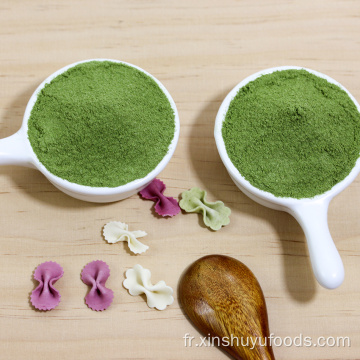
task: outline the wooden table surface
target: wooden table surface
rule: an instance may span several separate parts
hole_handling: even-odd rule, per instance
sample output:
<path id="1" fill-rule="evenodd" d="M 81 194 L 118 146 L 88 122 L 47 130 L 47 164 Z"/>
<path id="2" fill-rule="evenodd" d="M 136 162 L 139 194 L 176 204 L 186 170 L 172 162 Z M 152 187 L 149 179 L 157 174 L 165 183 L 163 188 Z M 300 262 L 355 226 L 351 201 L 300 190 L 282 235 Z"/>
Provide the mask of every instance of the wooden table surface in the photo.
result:
<path id="1" fill-rule="evenodd" d="M 274 347 L 276 359 L 360 359 L 360 261 L 360 178 L 356 179 L 345 191 L 332 201 L 329 211 L 329 226 L 344 263 L 346 275 L 344 284 L 334 292 L 321 288 L 314 280 L 302 229 L 290 215 L 265 208 L 252 201 L 235 187 L 220 160 L 213 136 L 214 120 L 219 107 L 226 94 L 245 77 L 264 68 L 285 65 L 304 66 L 327 74 L 341 83 L 359 100 L 360 96 L 360 2 L 355 0 L 252 1 L 215 0 L 149 1 L 141 0 L 123 1 L 72 1 L 2 0 L 0 6 L 0 136 L 9 136 L 19 129 L 28 99 L 35 89 L 47 76 L 67 64 L 90 58 L 111 58 L 126 61 L 142 67 L 163 82 L 177 103 L 181 124 L 181 135 L 175 155 L 160 177 L 168 186 L 167 194 L 176 197 L 184 190 L 197 186 L 207 190 L 209 200 L 222 200 L 232 209 L 231 224 L 217 232 L 208 231 L 197 214 L 180 214 L 171 220 L 154 217 L 152 202 L 141 200 L 137 194 L 123 201 L 109 204 L 92 204 L 70 198 L 53 187 L 40 172 L 23 167 L 5 166 L 0 167 L 0 275 L 0 359 L 207 359 L 227 359 L 226 355 L 213 347 L 185 347 L 183 336 L 188 333 L 199 341 L 199 334 L 183 315 L 177 300 L 177 284 L 183 270 L 201 256 L 214 253 L 231 255 L 245 263 L 256 275 L 262 287 L 267 302 L 271 332 L 280 337 L 351 337 L 351 347 Z M 175 303 L 164 311 L 149 309 L 142 297 L 131 297 L 122 286 L 125 271 L 138 263 L 151 270 L 153 281 L 163 280 L 175 289 Z M 29 304 L 29 296 L 35 285 L 31 275 L 38 264 L 51 260 L 60 263 L 66 272 L 56 285 L 62 296 L 61 304 L 51 312 L 36 312 Z M 104 312 L 93 312 L 83 303 L 87 288 L 80 280 L 80 273 L 84 265 L 97 258 L 106 261 L 112 269 L 108 284 L 115 293 L 114 304 Z M 144 255 L 132 256 L 124 244 L 109 245 L 102 239 L 101 230 L 105 223 L 114 220 L 126 222 L 133 229 L 142 229 L 150 234 L 143 240 L 151 247 Z"/>

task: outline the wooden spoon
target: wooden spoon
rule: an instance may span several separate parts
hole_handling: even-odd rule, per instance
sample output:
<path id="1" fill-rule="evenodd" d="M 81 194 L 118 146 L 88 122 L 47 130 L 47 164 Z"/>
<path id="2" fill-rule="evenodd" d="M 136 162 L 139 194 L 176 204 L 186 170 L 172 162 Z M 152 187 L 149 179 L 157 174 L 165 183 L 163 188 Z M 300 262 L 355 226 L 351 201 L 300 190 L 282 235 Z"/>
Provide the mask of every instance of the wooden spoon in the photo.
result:
<path id="1" fill-rule="evenodd" d="M 265 301 L 260 285 L 251 271 L 241 262 L 231 257 L 219 255 L 210 255 L 199 259 L 186 270 L 179 283 L 179 299 L 186 314 L 203 335 L 213 339 L 214 344 L 219 345 L 235 359 L 240 360 L 275 360 L 269 339 L 269 332 L 267 312 Z M 226 343 L 228 338 L 230 344 Z"/>

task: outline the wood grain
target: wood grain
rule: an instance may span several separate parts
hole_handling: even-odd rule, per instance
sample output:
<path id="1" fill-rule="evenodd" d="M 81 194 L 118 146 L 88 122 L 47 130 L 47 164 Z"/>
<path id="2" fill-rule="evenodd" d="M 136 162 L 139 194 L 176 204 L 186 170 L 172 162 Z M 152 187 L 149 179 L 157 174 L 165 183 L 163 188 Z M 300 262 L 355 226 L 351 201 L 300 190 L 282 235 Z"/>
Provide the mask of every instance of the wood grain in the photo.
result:
<path id="1" fill-rule="evenodd" d="M 192 322 L 208 341 L 220 347 L 237 360 L 275 360 L 273 353 L 269 336 L 270 335 L 266 305 L 262 290 L 254 274 L 241 262 L 231 257 L 216 254 L 203 257 L 191 264 L 180 279 L 178 295 L 179 301 L 184 311 Z"/>
<path id="2" fill-rule="evenodd" d="M 355 0 L 253 1 L 249 0 L 113 1 L 76 0 L 72 1 L 2 0 L 0 4 L 0 137 L 9 136 L 19 129 L 27 102 L 35 89 L 46 77 L 65 65 L 88 58 L 113 58 L 133 63 L 153 74 L 167 87 L 178 107 L 181 125 L 180 140 L 174 156 L 160 177 L 168 185 L 167 194 L 175 197 L 195 185 L 207 190 L 209 201 L 221 200 L 232 209 L 231 224 L 215 233 L 202 226 L 198 214 L 180 214 L 172 219 L 160 219 L 154 216 L 151 202 L 142 200 L 136 195 L 118 203 L 99 205 L 81 202 L 59 192 L 36 170 L 6 166 L 0 168 L 0 275 L 0 359 L 167 359 L 226 359 L 226 355 L 213 347 L 185 347 L 183 337 L 188 332 L 199 341 L 199 334 L 184 316 L 177 301 L 177 283 L 184 269 L 198 258 L 210 254 L 230 255 L 246 264 L 257 277 L 265 295 L 272 332 L 281 337 L 309 336 L 316 340 L 319 336 L 350 336 L 351 347 L 273 347 L 276 359 L 301 360 L 328 359 L 359 360 L 360 346 L 360 282 L 359 278 L 360 258 L 360 182 L 359 178 L 330 204 L 329 226 L 344 263 L 346 275 L 344 284 L 335 291 L 324 290 L 317 285 L 312 274 L 303 232 L 294 219 L 287 214 L 265 208 L 253 202 L 237 189 L 227 174 L 218 155 L 213 137 L 214 120 L 221 101 L 236 84 L 252 73 L 272 66 L 295 65 L 307 67 L 325 73 L 341 83 L 359 100 L 360 96 L 360 2 Z M 165 312 L 150 310 L 142 297 L 131 297 L 122 286 L 125 271 L 137 263 L 150 269 L 153 281 L 163 280 L 175 289 L 175 302 Z M 35 285 L 31 279 L 37 264 L 50 260 L 60 263 L 66 273 L 56 284 L 63 298 L 58 308 L 48 313 L 36 312 L 29 305 L 28 298 Z M 85 264 L 98 258 L 110 264 L 111 274 L 107 284 L 115 293 L 114 303 L 105 313 L 94 313 L 83 302 L 88 288 L 80 281 L 80 272 Z M 148 231 L 145 242 L 151 247 L 144 255 L 132 256 L 123 244 L 108 245 L 101 237 L 101 229 L 110 219 L 129 223 L 130 228 Z"/>

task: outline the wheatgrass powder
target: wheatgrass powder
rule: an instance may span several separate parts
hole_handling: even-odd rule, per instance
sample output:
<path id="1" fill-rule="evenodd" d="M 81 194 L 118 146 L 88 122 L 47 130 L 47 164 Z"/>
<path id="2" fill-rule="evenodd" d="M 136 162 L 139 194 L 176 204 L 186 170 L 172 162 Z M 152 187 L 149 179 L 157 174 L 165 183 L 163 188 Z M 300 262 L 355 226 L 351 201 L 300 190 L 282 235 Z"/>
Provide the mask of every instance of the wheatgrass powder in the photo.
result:
<path id="1" fill-rule="evenodd" d="M 52 173 L 71 182 L 94 187 L 116 187 L 144 177 L 155 168 L 167 153 L 175 132 L 174 112 L 168 99 L 155 81 L 139 70 L 121 63 L 106 61 L 92 61 L 76 65 L 55 78 L 40 91 L 28 122 L 28 136 L 32 147 L 40 162 Z"/>
<path id="2" fill-rule="evenodd" d="M 348 175 L 358 159 L 360 151 L 360 113 L 348 94 L 337 86 L 304 70 L 284 70 L 261 76 L 240 89 L 230 105 L 223 124 L 222 133 L 228 156 L 243 177 L 256 187 L 280 197 L 311 198 L 330 189 Z"/>

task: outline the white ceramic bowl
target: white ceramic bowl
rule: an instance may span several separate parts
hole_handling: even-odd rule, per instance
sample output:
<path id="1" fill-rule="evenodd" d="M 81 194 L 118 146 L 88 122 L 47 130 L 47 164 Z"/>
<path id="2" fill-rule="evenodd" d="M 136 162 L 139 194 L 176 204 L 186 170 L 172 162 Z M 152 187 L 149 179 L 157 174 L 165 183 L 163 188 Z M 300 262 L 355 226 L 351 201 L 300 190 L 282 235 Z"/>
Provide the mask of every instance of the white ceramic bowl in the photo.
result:
<path id="1" fill-rule="evenodd" d="M 180 128 L 179 118 L 176 106 L 171 96 L 164 86 L 155 78 L 150 74 L 137 66 L 124 62 L 108 59 L 91 59 L 71 64 L 57 71 L 48 77 L 35 91 L 28 102 L 25 112 L 22 125 L 18 132 L 11 136 L 0 140 L 0 165 L 19 165 L 36 168 L 42 172 L 52 184 L 65 193 L 75 198 L 86 201 L 95 202 L 111 202 L 121 200 L 130 196 L 141 190 L 149 184 L 165 167 L 170 160 L 175 150 L 178 141 Z M 43 164 L 39 161 L 30 144 L 27 133 L 28 129 L 28 121 L 32 109 L 42 88 L 54 78 L 74 66 L 88 61 L 108 61 L 125 64 L 143 72 L 150 77 L 157 83 L 168 99 L 174 111 L 175 119 L 175 132 L 167 154 L 154 169 L 143 178 L 135 180 L 122 186 L 114 187 L 92 187 L 73 183 L 56 176 L 47 170 Z"/>
<path id="2" fill-rule="evenodd" d="M 220 107 L 216 118 L 214 134 L 219 154 L 230 176 L 239 189 L 256 202 L 273 209 L 285 211 L 294 216 L 301 226 L 304 232 L 306 237 L 312 265 L 315 276 L 320 284 L 326 288 L 333 289 L 341 285 L 344 279 L 344 268 L 339 254 L 332 239 L 328 228 L 327 217 L 328 206 L 332 198 L 338 194 L 348 186 L 356 177 L 360 170 L 360 159 L 357 160 L 356 164 L 348 176 L 342 181 L 338 183 L 330 190 L 313 198 L 303 199 L 285 198 L 277 197 L 270 193 L 261 190 L 251 185 L 239 172 L 235 167 L 228 156 L 222 136 L 222 126 L 231 101 L 238 92 L 240 88 L 244 86 L 249 82 L 263 75 L 278 71 L 290 69 L 303 69 L 317 76 L 325 79 L 329 82 L 337 85 L 348 94 L 360 112 L 360 106 L 351 94 L 340 84 L 328 76 L 309 69 L 292 66 L 285 66 L 267 69 L 254 74 L 248 77 L 238 84 L 226 97 Z"/>

